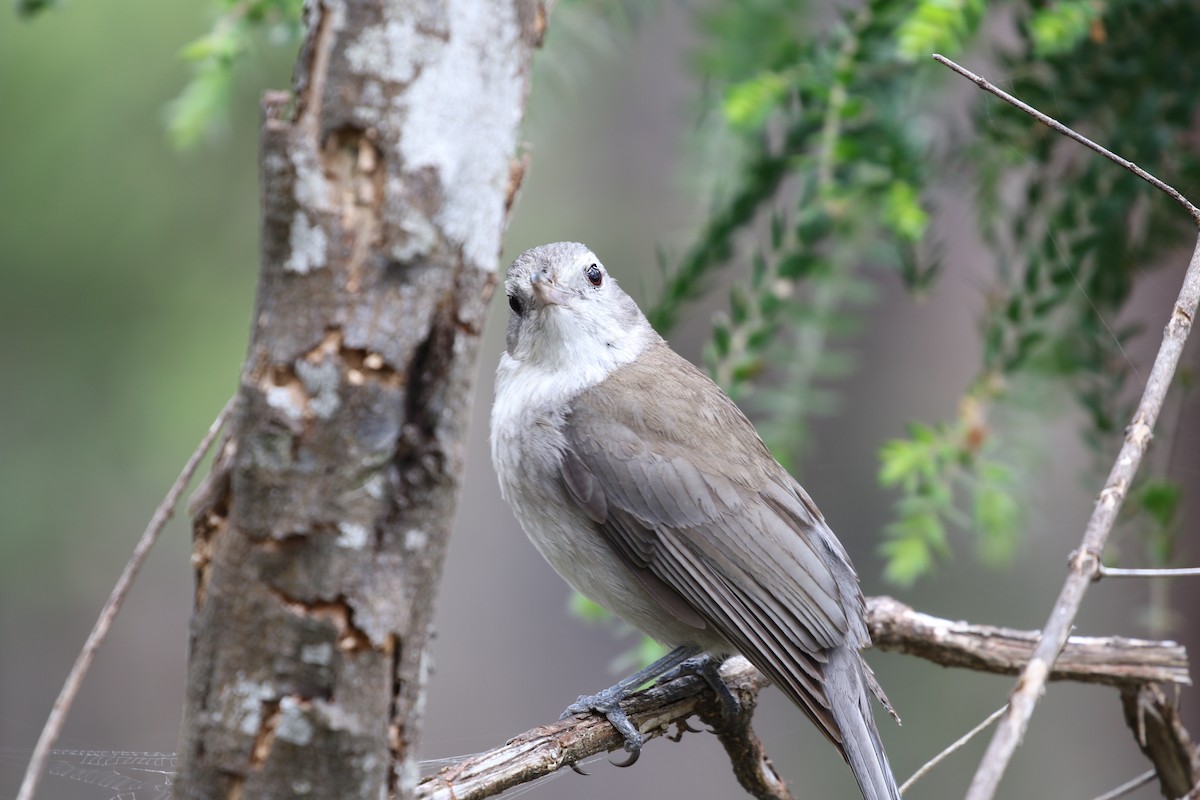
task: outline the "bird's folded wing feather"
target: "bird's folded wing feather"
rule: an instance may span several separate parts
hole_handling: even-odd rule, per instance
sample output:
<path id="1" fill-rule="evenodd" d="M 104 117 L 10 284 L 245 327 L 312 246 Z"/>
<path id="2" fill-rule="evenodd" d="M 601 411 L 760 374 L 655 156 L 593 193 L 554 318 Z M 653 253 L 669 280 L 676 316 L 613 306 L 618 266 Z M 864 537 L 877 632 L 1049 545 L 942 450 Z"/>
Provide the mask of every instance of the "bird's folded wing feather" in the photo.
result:
<path id="1" fill-rule="evenodd" d="M 709 380 L 670 350 L 652 373 L 634 364 L 614 372 L 603 384 L 578 396 L 567 419 L 562 476 L 570 497 L 592 518 L 598 532 L 671 614 L 685 623 L 709 625 L 772 678 L 839 748 L 841 738 L 821 682 L 826 650 L 846 643 L 862 646 L 861 606 L 847 609 L 847 601 L 862 604 L 849 560 L 803 489 L 773 460 L 751 425 L 731 401 L 711 385 L 689 397 L 673 397 L 649 406 L 632 398 L 661 397 L 661 386 L 693 386 Z"/>

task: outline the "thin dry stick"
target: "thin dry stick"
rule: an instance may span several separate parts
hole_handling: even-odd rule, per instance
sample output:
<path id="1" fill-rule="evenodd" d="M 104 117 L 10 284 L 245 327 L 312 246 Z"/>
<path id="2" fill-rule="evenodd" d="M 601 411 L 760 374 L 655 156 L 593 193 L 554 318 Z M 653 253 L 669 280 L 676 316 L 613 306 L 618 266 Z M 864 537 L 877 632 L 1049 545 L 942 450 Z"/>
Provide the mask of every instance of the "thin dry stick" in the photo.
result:
<path id="1" fill-rule="evenodd" d="M 1149 173 L 1134 163 L 1114 153 L 1000 89 L 980 76 L 973 73 L 949 59 L 938 54 L 933 54 L 933 59 L 973 82 L 982 89 L 1000 98 L 1059 133 L 1104 156 L 1160 190 L 1184 207 L 1192 218 L 1200 224 L 1200 210 L 1183 196 L 1179 191 Z"/>
<path id="2" fill-rule="evenodd" d="M 950 745 L 921 767 L 898 788 L 901 795 L 905 794 L 909 788 L 921 779 L 949 756 L 965 745 L 999 718 L 1007 709 L 1007 705 L 999 708 L 968 732 Z"/>
<path id="3" fill-rule="evenodd" d="M 1111 568 L 1100 565 L 1098 569 L 1097 579 L 1110 577 L 1119 578 L 1148 578 L 1171 577 L 1200 576 L 1200 568 L 1152 569 L 1131 569 Z"/>
<path id="4" fill-rule="evenodd" d="M 1155 770 L 1151 769 L 1115 788 L 1093 799 L 1096 800 L 1116 800 L 1131 793 L 1137 789 L 1153 781 L 1157 774 Z"/>
<path id="5" fill-rule="evenodd" d="M 33 800 L 37 788 L 55 743 L 84 678 L 98 649 L 103 642 L 137 573 L 145 560 L 163 528 L 172 515 L 180 497 L 232 411 L 237 396 L 228 401 L 209 427 L 201 441 L 186 463 L 178 477 L 156 509 L 112 591 L 78 656 L 49 714 L 24 775 L 17 800 Z"/>
<path id="6" fill-rule="evenodd" d="M 1010 697 L 1008 713 L 1002 718 L 968 790 L 965 800 L 991 800 L 1026 727 L 1044 688 L 1052 667 L 1067 638 L 1089 584 L 1095 579 L 1105 544 L 1151 438 L 1153 426 L 1161 410 L 1200 301 L 1200 246 L 1198 242 L 1164 333 L 1162 341 L 1143 394 L 1117 458 L 1087 524 L 1081 547 L 1071 555 L 1069 574 L 1048 619 L 1032 659 L 1023 670 Z M 933 58 L 1045 124 L 1104 155 L 1165 192 L 1186 208 L 1193 218 L 1200 222 L 1200 212 L 1176 190 L 1125 160 L 1011 96 L 948 59 L 937 55 Z"/>

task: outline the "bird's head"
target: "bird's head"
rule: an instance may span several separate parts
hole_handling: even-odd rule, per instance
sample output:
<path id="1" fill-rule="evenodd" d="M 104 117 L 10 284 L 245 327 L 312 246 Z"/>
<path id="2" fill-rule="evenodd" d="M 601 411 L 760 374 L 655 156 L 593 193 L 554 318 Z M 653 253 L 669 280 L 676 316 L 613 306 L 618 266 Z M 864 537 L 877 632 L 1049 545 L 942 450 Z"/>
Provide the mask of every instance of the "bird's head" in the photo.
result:
<path id="1" fill-rule="evenodd" d="M 634 360 L 656 336 L 636 304 L 617 284 L 596 256 L 584 244 L 563 242 L 539 246 L 522 253 L 508 269 L 505 286 L 510 312 L 507 331 L 507 353 L 516 361 L 552 370 L 599 369 L 605 372 Z"/>

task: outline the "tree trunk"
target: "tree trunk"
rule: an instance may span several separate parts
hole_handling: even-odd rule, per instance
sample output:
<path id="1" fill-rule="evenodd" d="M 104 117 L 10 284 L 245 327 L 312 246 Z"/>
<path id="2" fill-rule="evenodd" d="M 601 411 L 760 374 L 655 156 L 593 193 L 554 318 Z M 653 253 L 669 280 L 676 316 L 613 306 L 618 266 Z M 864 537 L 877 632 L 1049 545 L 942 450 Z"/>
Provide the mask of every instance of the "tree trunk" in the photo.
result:
<path id="1" fill-rule="evenodd" d="M 418 775 L 412 752 L 419 735 L 432 606 L 459 487 L 468 404 L 485 307 L 496 279 L 502 229 L 521 173 L 514 160 L 531 56 L 545 27 L 546 8 L 536 0 L 317 0 L 307 5 L 308 34 L 296 66 L 294 92 L 265 98 L 261 161 L 262 200 L 261 269 L 252 333 L 232 429 L 194 511 L 196 590 L 177 796 L 188 798 L 375 798 L 411 796 Z"/>

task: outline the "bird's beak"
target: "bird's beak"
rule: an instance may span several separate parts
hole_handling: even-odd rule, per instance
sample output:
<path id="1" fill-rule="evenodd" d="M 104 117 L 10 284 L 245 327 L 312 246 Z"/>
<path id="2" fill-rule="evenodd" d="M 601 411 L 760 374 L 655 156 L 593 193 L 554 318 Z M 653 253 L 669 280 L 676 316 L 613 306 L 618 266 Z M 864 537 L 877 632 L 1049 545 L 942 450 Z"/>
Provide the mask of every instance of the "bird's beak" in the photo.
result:
<path id="1" fill-rule="evenodd" d="M 534 271 L 530 278 L 531 285 L 536 302 L 541 306 L 556 305 L 566 305 L 570 299 L 571 294 L 555 285 L 547 271 Z"/>

